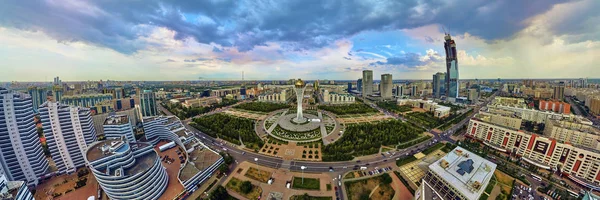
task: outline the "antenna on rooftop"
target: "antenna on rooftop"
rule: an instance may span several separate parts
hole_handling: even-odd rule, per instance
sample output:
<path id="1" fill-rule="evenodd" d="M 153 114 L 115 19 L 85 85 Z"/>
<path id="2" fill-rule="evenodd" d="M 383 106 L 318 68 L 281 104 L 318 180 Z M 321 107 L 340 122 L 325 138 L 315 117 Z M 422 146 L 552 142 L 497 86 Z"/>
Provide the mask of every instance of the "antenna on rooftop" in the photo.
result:
<path id="1" fill-rule="evenodd" d="M 442 28 L 446 36 L 448 34 L 445 29 L 443 25 Z"/>

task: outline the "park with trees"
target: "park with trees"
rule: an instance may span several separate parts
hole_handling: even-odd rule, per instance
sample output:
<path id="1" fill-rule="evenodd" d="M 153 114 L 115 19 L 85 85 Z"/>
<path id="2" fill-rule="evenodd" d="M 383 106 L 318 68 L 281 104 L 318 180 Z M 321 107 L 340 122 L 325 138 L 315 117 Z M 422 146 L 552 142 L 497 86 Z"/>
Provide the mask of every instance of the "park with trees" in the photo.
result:
<path id="1" fill-rule="evenodd" d="M 358 114 L 371 113 L 378 112 L 377 110 L 363 103 L 354 103 L 350 104 L 332 105 L 319 105 L 318 107 L 319 109 L 331 112 L 337 115 Z"/>
<path id="2" fill-rule="evenodd" d="M 421 128 L 413 126 L 410 124 L 397 120 L 389 120 L 381 122 L 375 123 L 350 124 L 341 138 L 335 142 L 323 147 L 323 161 L 342 161 L 351 160 L 356 156 L 368 155 L 377 153 L 382 145 L 389 146 L 394 146 L 400 143 L 416 138 L 425 131 Z"/>
<path id="3" fill-rule="evenodd" d="M 282 103 L 276 103 L 262 102 L 258 102 L 254 101 L 256 102 L 250 102 L 241 104 L 234 106 L 234 108 L 252 111 L 263 112 L 271 112 L 277 110 L 288 108 L 290 108 L 290 105 Z"/>
<path id="4" fill-rule="evenodd" d="M 254 128 L 254 121 L 250 119 L 242 118 L 220 113 L 209 115 L 193 119 L 193 123 L 190 123 L 190 125 L 203 132 L 213 137 L 217 137 L 233 143 L 239 145 L 242 143 L 248 148 L 258 150 L 264 143 L 256 134 Z M 241 138 L 242 142 L 239 142 Z"/>

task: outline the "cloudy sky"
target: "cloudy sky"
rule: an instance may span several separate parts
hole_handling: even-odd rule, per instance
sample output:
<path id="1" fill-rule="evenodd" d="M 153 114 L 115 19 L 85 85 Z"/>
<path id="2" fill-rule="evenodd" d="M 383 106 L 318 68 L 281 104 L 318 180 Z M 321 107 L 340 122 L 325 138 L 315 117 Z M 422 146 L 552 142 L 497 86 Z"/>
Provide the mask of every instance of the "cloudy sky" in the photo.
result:
<path id="1" fill-rule="evenodd" d="M 160 0 L 90 1 L 58 0 L 6 0 L 0 8 L 0 81 L 50 81 L 55 75 L 64 80 L 231 80 L 240 79 L 243 70 L 247 79 L 357 79 L 365 68 L 374 70 L 375 80 L 383 73 L 391 73 L 394 79 L 430 79 L 434 72 L 445 71 L 443 43 L 444 31 L 449 32 L 457 42 L 460 78 L 600 78 L 600 0 L 563 1 L 559 0 L 405 0 L 401 1 L 369 0 L 364 1 L 278 0 L 271 1 L 253 0 L 206 0 L 196 1 Z"/>

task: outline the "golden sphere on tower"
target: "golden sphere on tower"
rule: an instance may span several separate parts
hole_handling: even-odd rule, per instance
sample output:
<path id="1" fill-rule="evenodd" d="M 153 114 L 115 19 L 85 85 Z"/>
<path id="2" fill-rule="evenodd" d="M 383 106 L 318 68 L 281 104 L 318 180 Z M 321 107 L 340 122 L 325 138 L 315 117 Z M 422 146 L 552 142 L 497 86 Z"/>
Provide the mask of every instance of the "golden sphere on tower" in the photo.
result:
<path id="1" fill-rule="evenodd" d="M 295 83 L 295 87 L 300 88 L 305 86 L 304 80 L 303 82 L 301 79 L 298 79 Z"/>

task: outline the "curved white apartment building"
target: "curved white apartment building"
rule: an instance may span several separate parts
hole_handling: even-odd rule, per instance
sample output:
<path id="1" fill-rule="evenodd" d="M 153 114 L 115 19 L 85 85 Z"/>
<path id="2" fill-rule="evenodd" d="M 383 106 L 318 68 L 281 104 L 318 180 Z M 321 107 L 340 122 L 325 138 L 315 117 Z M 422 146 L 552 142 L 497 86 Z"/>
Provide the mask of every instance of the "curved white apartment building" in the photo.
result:
<path id="1" fill-rule="evenodd" d="M 168 176 L 166 170 L 161 164 L 161 160 L 151 144 L 139 142 L 131 143 L 127 140 L 123 138 L 118 138 L 97 142 L 91 145 L 86 152 L 86 159 L 93 174 L 96 178 L 100 186 L 110 199 L 138 199 L 143 200 L 158 199 L 166 189 L 168 184 Z"/>
<path id="2" fill-rule="evenodd" d="M 40 178 L 48 171 L 48 162 L 44 157 L 40 141 L 35 128 L 34 119 L 34 114 L 31 97 L 24 94 L 13 93 L 4 88 L 0 88 L 0 142 L 0 174 L 4 174 L 7 180 L 12 181 L 20 180 L 26 181 L 30 184 L 37 185 Z"/>
<path id="3" fill-rule="evenodd" d="M 70 173 L 75 172 L 77 168 L 85 166 L 85 161 L 83 155 L 85 155 L 88 145 L 96 141 L 96 131 L 93 125 L 92 119 L 90 115 L 90 109 L 72 106 L 55 102 L 47 101 L 40 106 L 39 110 L 47 144 L 53 159 L 58 169 L 62 173 Z"/>

